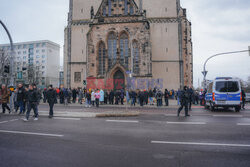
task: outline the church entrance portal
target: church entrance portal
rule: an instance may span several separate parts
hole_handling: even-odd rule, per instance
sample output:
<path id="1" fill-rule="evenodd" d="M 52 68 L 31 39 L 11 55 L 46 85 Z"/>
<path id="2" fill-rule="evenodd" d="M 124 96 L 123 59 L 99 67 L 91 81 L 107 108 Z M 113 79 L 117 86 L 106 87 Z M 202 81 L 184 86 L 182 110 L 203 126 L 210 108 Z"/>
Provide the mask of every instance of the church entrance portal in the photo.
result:
<path id="1" fill-rule="evenodd" d="M 113 77 L 114 81 L 114 89 L 117 90 L 124 89 L 125 87 L 125 77 L 122 71 L 121 70 L 117 70 L 114 75 Z"/>

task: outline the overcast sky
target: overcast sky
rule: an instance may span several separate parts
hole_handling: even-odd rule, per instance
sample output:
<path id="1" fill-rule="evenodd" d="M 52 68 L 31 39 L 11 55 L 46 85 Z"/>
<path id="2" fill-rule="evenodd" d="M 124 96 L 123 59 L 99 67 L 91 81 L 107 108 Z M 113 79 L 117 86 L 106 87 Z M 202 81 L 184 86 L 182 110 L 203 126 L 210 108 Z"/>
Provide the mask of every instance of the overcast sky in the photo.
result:
<path id="1" fill-rule="evenodd" d="M 194 66 L 194 85 L 198 86 L 198 80 L 202 81 L 202 76 L 201 72 L 204 61 L 210 56 L 218 53 L 239 50 L 246 50 L 250 44 L 250 0 L 181 0 L 182 6 L 183 8 L 187 8 L 188 19 L 190 19 L 192 23 Z M 38 40 L 50 40 L 61 45 L 61 57 L 63 56 L 64 28 L 67 24 L 67 17 L 69 0 L 0 0 L 0 19 L 5 23 L 12 35 L 14 42 L 20 42 Z M 212 79 L 218 76 L 228 76 L 239 77 L 245 80 L 250 76 L 250 57 L 248 53 L 239 53 L 241 54 L 228 55 L 215 58 L 208 62 L 207 66 L 208 74 L 207 78 Z M 0 44 L 8 43 L 8 39 L 2 27 L 0 27 Z"/>

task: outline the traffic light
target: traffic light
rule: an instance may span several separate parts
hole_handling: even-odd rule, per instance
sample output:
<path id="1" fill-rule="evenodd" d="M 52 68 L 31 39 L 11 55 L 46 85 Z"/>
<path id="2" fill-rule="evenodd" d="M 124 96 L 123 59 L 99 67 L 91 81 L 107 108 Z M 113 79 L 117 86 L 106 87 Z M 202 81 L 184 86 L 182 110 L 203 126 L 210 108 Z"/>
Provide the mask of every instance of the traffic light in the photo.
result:
<path id="1" fill-rule="evenodd" d="M 83 85 L 87 85 L 87 84 L 86 80 L 83 80 Z"/>
<path id="2" fill-rule="evenodd" d="M 4 71 L 5 73 L 9 73 L 11 71 L 9 69 L 11 68 L 7 65 L 4 66 Z"/>

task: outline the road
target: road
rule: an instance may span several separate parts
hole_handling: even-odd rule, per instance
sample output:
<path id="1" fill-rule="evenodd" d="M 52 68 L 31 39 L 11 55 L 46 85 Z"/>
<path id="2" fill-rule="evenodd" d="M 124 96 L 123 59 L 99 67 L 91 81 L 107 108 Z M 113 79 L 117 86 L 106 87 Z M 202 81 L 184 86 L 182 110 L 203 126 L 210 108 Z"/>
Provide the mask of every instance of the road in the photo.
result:
<path id="1" fill-rule="evenodd" d="M 250 108 L 239 113 L 231 111 L 221 111 L 211 112 L 197 106 L 191 112 L 192 117 L 176 117 L 176 111 L 173 106 L 168 109 L 138 108 L 143 113 L 137 117 L 115 118 L 66 118 L 60 117 L 53 119 L 49 119 L 46 117 L 40 117 L 38 121 L 23 122 L 20 116 L 14 115 L 1 115 L 0 120 L 0 167 L 53 167 L 57 166 L 64 167 L 119 167 L 204 167 L 250 167 Z M 77 107 L 73 107 L 72 110 L 77 110 Z M 40 108 L 46 109 L 45 105 Z M 63 109 L 58 106 L 58 110 Z M 104 108 L 107 111 L 109 107 Z"/>

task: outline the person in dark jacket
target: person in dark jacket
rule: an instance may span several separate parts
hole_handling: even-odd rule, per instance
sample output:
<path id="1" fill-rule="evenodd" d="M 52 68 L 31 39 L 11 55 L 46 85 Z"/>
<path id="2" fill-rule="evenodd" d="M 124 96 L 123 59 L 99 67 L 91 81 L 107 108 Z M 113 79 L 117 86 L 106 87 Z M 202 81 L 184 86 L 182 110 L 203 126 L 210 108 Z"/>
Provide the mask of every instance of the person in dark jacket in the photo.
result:
<path id="1" fill-rule="evenodd" d="M 45 88 L 43 92 L 43 102 L 46 103 L 47 99 L 47 89 Z"/>
<path id="2" fill-rule="evenodd" d="M 49 118 L 52 118 L 53 116 L 53 108 L 55 103 L 57 99 L 56 100 L 57 94 L 55 90 L 54 90 L 52 85 L 50 85 L 46 94 L 47 96 L 47 100 L 49 104 L 50 109 L 49 114 Z"/>
<path id="3" fill-rule="evenodd" d="M 165 105 L 168 106 L 169 104 L 169 93 L 167 89 L 165 89 L 164 96 L 165 101 Z"/>
<path id="4" fill-rule="evenodd" d="M 75 103 L 76 101 L 77 94 L 77 90 L 74 88 L 72 91 L 72 95 L 73 101 L 71 102 Z"/>
<path id="5" fill-rule="evenodd" d="M 16 93 L 17 95 L 16 99 L 17 101 L 17 105 L 16 111 L 17 113 L 19 107 L 20 109 L 19 115 L 25 112 L 23 110 L 24 106 L 24 102 L 25 94 L 25 89 L 24 89 L 22 84 L 18 84 L 18 88 Z"/>
<path id="6" fill-rule="evenodd" d="M 38 119 L 38 113 L 37 106 L 39 98 L 38 95 L 37 91 L 34 89 L 34 85 L 30 84 L 29 87 L 28 96 L 27 100 L 28 98 L 28 111 L 26 113 L 26 118 L 23 119 L 23 121 L 27 122 L 29 118 L 31 109 L 33 109 L 35 118 L 34 119 L 36 122 Z"/>
<path id="7" fill-rule="evenodd" d="M 191 86 L 190 86 L 188 90 L 189 98 L 189 111 L 193 110 L 191 109 L 193 100 L 194 92 Z"/>
<path id="8" fill-rule="evenodd" d="M 114 91 L 112 89 L 109 95 L 109 104 L 112 104 L 113 106 L 114 100 Z"/>
<path id="9" fill-rule="evenodd" d="M 153 100 L 154 94 L 152 90 L 150 88 L 149 93 L 149 97 L 150 105 L 153 105 Z"/>
<path id="10" fill-rule="evenodd" d="M 125 93 L 123 89 L 121 89 L 120 94 L 121 105 L 123 105 Z"/>
<path id="11" fill-rule="evenodd" d="M 29 90 L 27 86 L 25 86 L 24 98 L 23 111 L 24 115 L 26 111 L 28 107 L 27 108 L 28 100 L 28 92 Z"/>
<path id="12" fill-rule="evenodd" d="M 65 98 L 64 89 L 61 85 L 61 87 L 59 92 L 60 104 L 64 104 Z"/>
<path id="13" fill-rule="evenodd" d="M 245 91 L 242 89 L 242 109 L 245 109 L 245 105 L 246 97 Z"/>
<path id="14" fill-rule="evenodd" d="M 134 105 L 135 107 L 136 99 L 136 93 L 133 89 L 133 91 L 131 91 L 131 95 L 130 96 L 132 100 L 131 105 L 131 106 Z"/>
<path id="15" fill-rule="evenodd" d="M 144 90 L 144 104 L 147 105 L 148 105 L 149 92 L 146 90 Z"/>
<path id="16" fill-rule="evenodd" d="M 181 93 L 181 105 L 179 109 L 178 110 L 177 114 L 178 118 L 181 111 L 183 108 L 184 106 L 185 108 L 185 117 L 190 116 L 188 113 L 189 98 L 189 96 L 188 87 L 186 86 L 184 86 L 184 89 Z"/>

